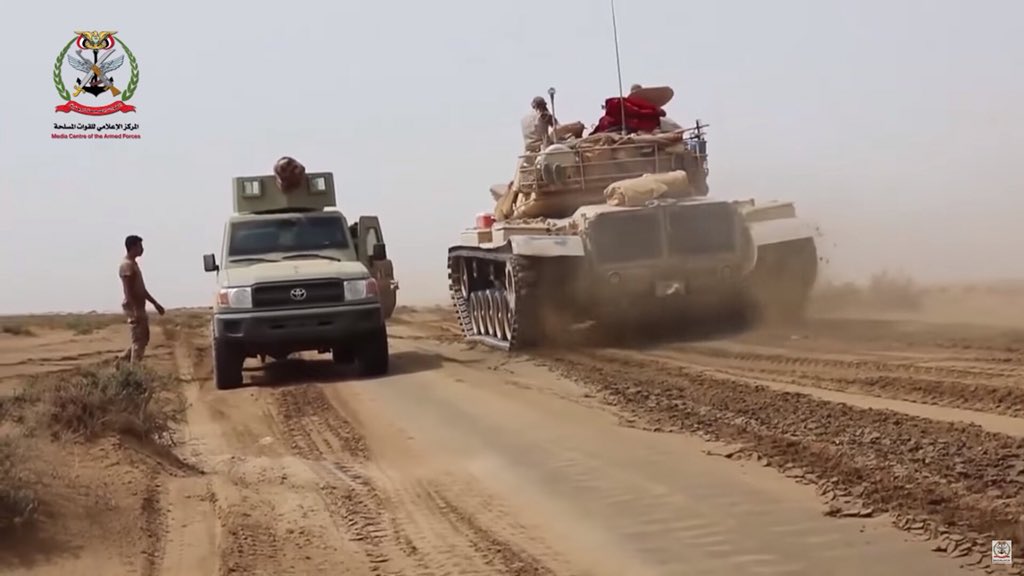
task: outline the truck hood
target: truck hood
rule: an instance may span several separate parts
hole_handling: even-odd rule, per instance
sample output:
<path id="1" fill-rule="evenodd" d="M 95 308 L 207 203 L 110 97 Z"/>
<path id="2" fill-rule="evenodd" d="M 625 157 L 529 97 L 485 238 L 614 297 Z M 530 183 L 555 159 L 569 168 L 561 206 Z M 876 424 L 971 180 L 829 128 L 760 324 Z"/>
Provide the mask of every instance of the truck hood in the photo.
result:
<path id="1" fill-rule="evenodd" d="M 340 278 L 345 279 L 364 278 L 369 276 L 367 269 L 360 261 L 344 261 L 340 262 L 324 260 L 308 259 L 310 260 L 295 260 L 284 262 L 273 262 L 261 263 L 224 269 L 223 287 L 235 287 L 250 286 L 255 283 L 261 282 L 300 281 L 321 278 Z"/>

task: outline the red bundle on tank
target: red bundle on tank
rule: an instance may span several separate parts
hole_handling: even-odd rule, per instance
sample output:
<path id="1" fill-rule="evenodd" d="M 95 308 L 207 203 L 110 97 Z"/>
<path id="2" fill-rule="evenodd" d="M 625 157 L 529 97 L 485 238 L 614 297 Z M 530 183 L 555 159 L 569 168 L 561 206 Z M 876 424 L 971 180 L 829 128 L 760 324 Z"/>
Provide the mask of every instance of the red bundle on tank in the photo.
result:
<path id="1" fill-rule="evenodd" d="M 625 126 L 628 133 L 640 132 L 650 132 L 658 129 L 660 125 L 660 119 L 666 114 L 664 110 L 638 98 L 628 96 L 623 99 L 616 97 L 605 99 L 605 114 L 599 121 L 594 133 L 604 132 L 621 128 L 623 124 L 622 118 L 623 106 L 625 109 Z"/>

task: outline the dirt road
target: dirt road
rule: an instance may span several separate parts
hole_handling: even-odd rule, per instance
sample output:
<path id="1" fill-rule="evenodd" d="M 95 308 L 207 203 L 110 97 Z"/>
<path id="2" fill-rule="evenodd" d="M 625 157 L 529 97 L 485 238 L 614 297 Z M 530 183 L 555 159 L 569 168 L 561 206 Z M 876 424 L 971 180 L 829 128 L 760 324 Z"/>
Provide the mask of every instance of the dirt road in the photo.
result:
<path id="1" fill-rule="evenodd" d="M 126 469 L 115 493 L 137 505 L 98 518 L 109 526 L 122 519 L 121 535 L 138 528 L 118 550 L 101 546 L 104 534 L 0 565 L 5 574 L 85 573 L 164 575 L 232 574 L 592 575 L 703 574 L 958 574 L 981 570 L 1015 573 L 1018 566 L 989 566 L 991 534 L 1022 541 L 1015 519 L 1024 513 L 1020 476 L 1024 469 L 1021 360 L 1024 344 L 1012 331 L 885 322 L 819 321 L 798 332 L 766 331 L 697 343 L 675 343 L 628 350 L 584 349 L 514 357 L 461 344 L 453 338 L 451 320 L 442 310 L 402 311 L 391 326 L 392 375 L 360 382 L 322 357 L 248 370 L 252 387 L 230 392 L 213 390 L 205 336 L 198 328 L 176 328 L 161 346 L 184 379 L 190 410 L 179 453 Z"/>

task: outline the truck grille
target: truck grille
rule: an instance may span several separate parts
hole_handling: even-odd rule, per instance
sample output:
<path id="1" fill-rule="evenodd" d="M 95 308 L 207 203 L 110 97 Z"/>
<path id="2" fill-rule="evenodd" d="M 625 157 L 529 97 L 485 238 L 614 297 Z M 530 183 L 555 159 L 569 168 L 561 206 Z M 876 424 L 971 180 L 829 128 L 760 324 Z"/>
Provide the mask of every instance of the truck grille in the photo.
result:
<path id="1" fill-rule="evenodd" d="M 728 252 L 736 250 L 736 228 L 737 224 L 735 214 L 730 205 L 724 203 L 702 204 L 671 208 L 667 213 L 669 251 L 676 255 L 691 254 L 695 255 Z"/>
<path id="2" fill-rule="evenodd" d="M 628 261 L 657 259 L 662 257 L 662 244 L 659 219 L 656 212 L 649 211 L 619 214 L 605 214 L 595 219 L 592 225 L 592 245 L 596 258 L 603 263 L 619 263 Z"/>
<path id="3" fill-rule="evenodd" d="M 334 304 L 341 304 L 344 300 L 344 287 L 342 281 L 337 279 L 328 279 L 324 280 L 311 280 L 307 281 L 260 284 L 255 285 L 252 290 L 252 303 L 254 308 L 272 308 L 295 307 Z M 293 297 L 293 290 L 295 296 L 305 295 L 302 297 Z"/>

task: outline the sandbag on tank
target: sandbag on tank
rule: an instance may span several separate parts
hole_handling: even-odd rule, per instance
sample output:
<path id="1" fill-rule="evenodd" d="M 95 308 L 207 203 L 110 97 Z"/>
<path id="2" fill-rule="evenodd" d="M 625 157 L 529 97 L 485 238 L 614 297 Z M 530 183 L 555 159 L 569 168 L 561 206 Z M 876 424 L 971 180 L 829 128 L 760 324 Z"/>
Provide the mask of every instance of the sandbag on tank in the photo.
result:
<path id="1" fill-rule="evenodd" d="M 645 174 L 639 177 L 622 180 L 613 183 L 606 187 L 604 194 L 607 204 L 614 206 L 633 207 L 643 206 L 646 202 L 663 196 L 672 197 L 683 197 L 692 195 L 690 183 L 686 171 L 677 170 L 671 172 L 651 174 Z"/>

